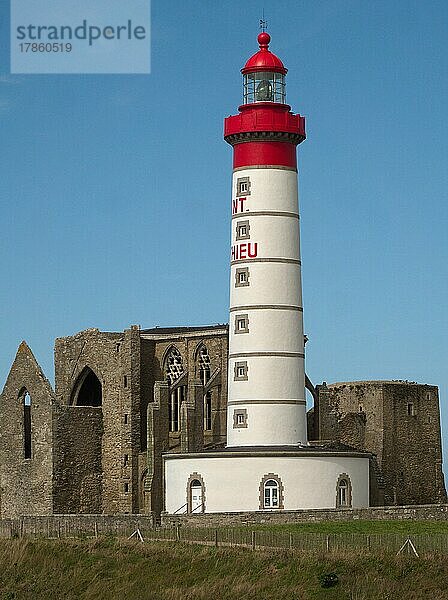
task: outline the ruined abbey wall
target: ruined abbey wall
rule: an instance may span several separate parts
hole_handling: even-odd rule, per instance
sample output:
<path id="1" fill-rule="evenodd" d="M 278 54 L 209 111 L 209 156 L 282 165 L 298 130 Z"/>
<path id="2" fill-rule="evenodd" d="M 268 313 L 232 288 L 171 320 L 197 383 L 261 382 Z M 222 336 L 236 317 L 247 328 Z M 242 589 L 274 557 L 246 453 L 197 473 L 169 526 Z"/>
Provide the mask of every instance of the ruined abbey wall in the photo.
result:
<path id="1" fill-rule="evenodd" d="M 69 337 L 57 339 L 55 345 L 55 393 L 45 377 L 27 345 L 21 344 L 0 398 L 0 500 L 1 516 L 65 514 L 138 514 L 159 515 L 163 510 L 162 452 L 193 452 L 224 447 L 226 438 L 228 328 L 224 326 L 141 329 L 135 325 L 119 334 L 90 329 Z M 313 388 L 315 405 L 308 415 L 309 439 L 315 442 L 332 441 L 371 452 L 371 505 L 429 504 L 446 502 L 442 465 L 438 387 L 404 382 L 375 382 L 323 384 Z"/>

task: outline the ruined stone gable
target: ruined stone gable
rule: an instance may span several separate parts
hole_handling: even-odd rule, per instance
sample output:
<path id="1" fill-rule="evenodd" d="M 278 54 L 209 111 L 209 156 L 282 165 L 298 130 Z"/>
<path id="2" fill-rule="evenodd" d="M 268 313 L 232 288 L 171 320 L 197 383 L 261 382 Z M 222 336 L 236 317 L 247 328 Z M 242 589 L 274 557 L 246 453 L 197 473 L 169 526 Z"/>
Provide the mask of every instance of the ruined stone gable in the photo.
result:
<path id="1" fill-rule="evenodd" d="M 52 389 L 26 342 L 21 342 L 0 398 L 0 483 L 1 489 L 0 496 L 2 517 L 18 516 L 22 514 L 39 515 L 51 514 L 53 510 L 52 485 L 52 451 L 53 447 L 52 426 L 52 411 L 55 397 Z"/>

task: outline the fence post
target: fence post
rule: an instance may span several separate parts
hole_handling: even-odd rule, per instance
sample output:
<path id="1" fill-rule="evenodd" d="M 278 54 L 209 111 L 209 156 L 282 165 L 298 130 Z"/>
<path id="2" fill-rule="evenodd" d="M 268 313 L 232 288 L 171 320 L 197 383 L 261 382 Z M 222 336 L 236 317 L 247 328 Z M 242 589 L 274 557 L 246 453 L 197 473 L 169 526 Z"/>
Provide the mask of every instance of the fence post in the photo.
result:
<path id="1" fill-rule="evenodd" d="M 326 538 L 326 551 L 329 552 L 330 552 L 330 535 L 327 535 Z"/>
<path id="2" fill-rule="evenodd" d="M 371 540 L 370 535 L 367 535 L 367 546 L 369 553 L 371 549 Z"/>
<path id="3" fill-rule="evenodd" d="M 254 531 L 252 531 L 251 540 L 252 550 L 255 550 L 256 548 L 256 532 Z"/>
<path id="4" fill-rule="evenodd" d="M 180 527 L 178 524 L 176 527 L 176 541 L 180 541 Z"/>
<path id="5" fill-rule="evenodd" d="M 94 532 L 95 538 L 98 538 L 98 526 L 96 520 L 94 523 Z"/>
<path id="6" fill-rule="evenodd" d="M 216 529 L 214 533 L 215 547 L 218 547 L 218 530 Z"/>

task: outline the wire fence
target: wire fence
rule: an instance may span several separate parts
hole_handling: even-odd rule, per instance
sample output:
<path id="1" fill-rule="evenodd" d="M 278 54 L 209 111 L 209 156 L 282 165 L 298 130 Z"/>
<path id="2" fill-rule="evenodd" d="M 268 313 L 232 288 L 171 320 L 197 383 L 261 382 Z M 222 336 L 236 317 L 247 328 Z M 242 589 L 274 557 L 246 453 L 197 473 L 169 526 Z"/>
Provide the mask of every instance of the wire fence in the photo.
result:
<path id="1" fill-rule="evenodd" d="M 254 530 L 239 528 L 222 528 L 218 529 L 177 527 L 178 528 L 159 528 L 146 531 L 142 534 L 145 540 L 175 541 L 180 542 L 232 547 L 244 547 L 254 549 L 287 549 L 311 552 L 328 552 L 363 551 L 375 553 L 386 552 L 397 553 L 405 544 L 407 539 L 411 540 L 419 554 L 432 553 L 448 554 L 448 534 L 422 534 L 408 535 L 400 533 L 382 533 L 378 534 L 346 533 L 327 534 L 319 533 L 305 533 L 270 530 Z M 411 545 L 405 551 L 412 552 Z"/>
<path id="2" fill-rule="evenodd" d="M 65 515 L 60 516 L 24 517 L 0 520 L 0 538 L 43 538 L 50 539 L 114 537 L 121 538 L 134 538 L 141 541 L 157 541 L 191 543 L 220 547 L 241 547 L 251 549 L 272 549 L 327 553 L 350 551 L 379 553 L 384 552 L 397 553 L 404 545 L 406 552 L 411 551 L 413 546 L 419 554 L 435 553 L 448 555 L 448 533 L 436 533 L 420 534 L 388 533 L 367 534 L 363 533 L 304 533 L 279 529 L 252 529 L 248 527 L 188 527 L 184 526 L 154 527 L 152 517 L 125 515 L 121 516 L 81 515 Z M 413 544 L 405 545 L 408 538 Z"/>

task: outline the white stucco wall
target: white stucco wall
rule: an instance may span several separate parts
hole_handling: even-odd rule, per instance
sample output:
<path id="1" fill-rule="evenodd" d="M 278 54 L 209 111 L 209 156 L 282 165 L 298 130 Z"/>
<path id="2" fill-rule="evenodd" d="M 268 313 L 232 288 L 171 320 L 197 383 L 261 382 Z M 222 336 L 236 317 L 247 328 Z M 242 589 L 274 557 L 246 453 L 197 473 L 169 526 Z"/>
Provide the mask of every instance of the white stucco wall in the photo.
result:
<path id="1" fill-rule="evenodd" d="M 223 512 L 256 511 L 260 510 L 260 483 L 265 475 L 272 473 L 279 476 L 284 488 L 284 510 L 331 508 L 336 507 L 336 489 L 339 476 L 345 474 L 349 476 L 352 487 L 352 504 L 354 508 L 369 506 L 369 462 L 367 457 L 346 456 L 342 453 L 338 456 L 241 456 L 201 457 L 197 455 L 186 458 L 165 458 L 165 468 L 166 512 L 172 514 L 181 508 L 187 501 L 187 483 L 191 475 L 198 473 L 204 482 L 205 512 Z"/>
<path id="2" fill-rule="evenodd" d="M 232 194 L 232 255 L 230 295 L 228 403 L 227 426 L 227 445 L 231 447 L 240 446 L 295 445 L 307 442 L 304 376 L 304 349 L 299 230 L 297 186 L 297 172 L 286 169 L 271 167 L 239 170 L 233 173 Z M 236 272 L 237 268 L 247 268 L 249 272 L 249 286 L 236 285 Z M 246 410 L 247 421 L 244 427 L 234 427 L 235 409 Z M 249 177 L 250 193 L 238 197 L 238 179 Z M 247 381 L 235 377 L 235 363 L 247 363 Z M 235 332 L 236 319 L 247 315 L 248 332 Z M 238 240 L 238 224 L 249 225 L 249 238 Z"/>

